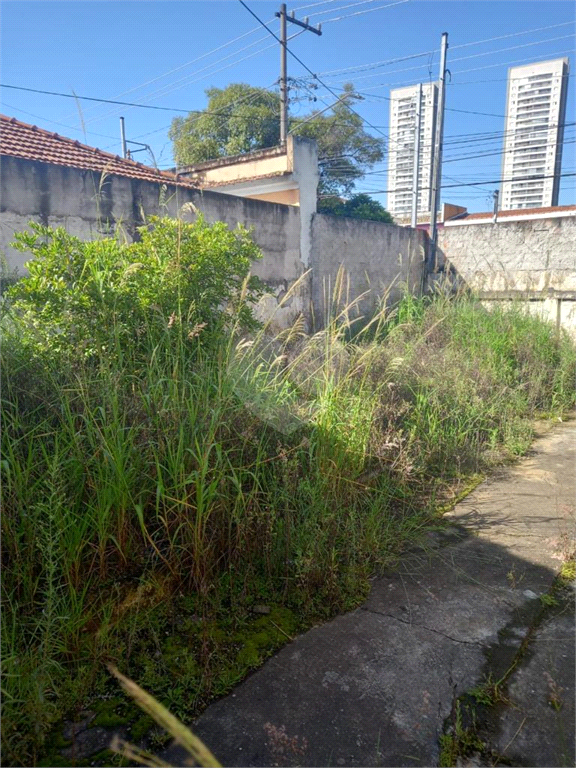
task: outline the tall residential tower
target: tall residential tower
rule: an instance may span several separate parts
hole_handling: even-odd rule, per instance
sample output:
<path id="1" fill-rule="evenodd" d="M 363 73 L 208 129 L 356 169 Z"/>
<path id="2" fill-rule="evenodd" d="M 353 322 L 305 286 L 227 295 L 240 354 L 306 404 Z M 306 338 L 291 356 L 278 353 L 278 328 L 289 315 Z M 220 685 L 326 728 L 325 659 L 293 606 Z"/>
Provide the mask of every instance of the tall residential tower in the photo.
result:
<path id="1" fill-rule="evenodd" d="M 569 68 L 567 57 L 517 67 L 509 68 L 502 174 L 501 205 L 502 210 L 556 206 L 558 199 Z"/>
<path id="2" fill-rule="evenodd" d="M 415 132 L 419 86 L 415 85 L 390 91 L 390 110 L 388 188 L 387 209 L 399 221 L 410 220 L 413 195 L 412 191 L 415 156 Z M 438 89 L 436 84 L 423 84 L 421 97 L 420 144 L 419 156 L 418 209 L 420 213 L 430 212 L 433 158 L 433 149 L 435 134 Z"/>

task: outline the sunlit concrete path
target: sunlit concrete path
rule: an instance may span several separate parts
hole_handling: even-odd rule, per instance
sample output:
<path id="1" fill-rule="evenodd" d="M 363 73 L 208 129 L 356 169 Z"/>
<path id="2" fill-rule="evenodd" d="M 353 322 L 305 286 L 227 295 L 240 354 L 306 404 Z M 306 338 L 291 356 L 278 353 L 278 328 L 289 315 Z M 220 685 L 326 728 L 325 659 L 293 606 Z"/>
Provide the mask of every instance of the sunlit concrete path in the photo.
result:
<path id="1" fill-rule="evenodd" d="M 376 580 L 364 606 L 298 637 L 226 697 L 211 706 L 192 726 L 225 766 L 435 766 L 441 764 L 473 765 L 574 766 L 574 590 L 558 588 L 556 580 L 566 560 L 574 557 L 576 421 L 556 425 L 536 440 L 529 455 L 483 483 L 447 515 L 450 525 L 445 532 L 428 534 L 423 546 L 406 557 L 399 571 Z M 185 765 L 180 748 L 171 747 L 161 756 L 173 765 Z"/>

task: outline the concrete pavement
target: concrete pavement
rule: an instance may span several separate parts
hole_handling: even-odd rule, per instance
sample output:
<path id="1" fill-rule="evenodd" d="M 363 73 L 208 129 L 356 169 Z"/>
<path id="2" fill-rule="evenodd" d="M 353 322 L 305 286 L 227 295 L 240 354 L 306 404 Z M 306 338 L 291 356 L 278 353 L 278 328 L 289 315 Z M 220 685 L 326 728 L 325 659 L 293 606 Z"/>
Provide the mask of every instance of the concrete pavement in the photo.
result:
<path id="1" fill-rule="evenodd" d="M 427 535 L 424 543 L 405 558 L 400 569 L 375 580 L 365 605 L 295 639 L 225 698 L 211 705 L 192 727 L 225 766 L 313 766 L 574 765 L 574 594 L 570 589 L 558 589 L 555 582 L 564 562 L 574 557 L 576 421 L 559 424 L 536 440 L 529 455 L 486 481 L 446 515 L 447 530 Z M 160 756 L 175 766 L 187 764 L 180 748 L 172 746 Z"/>

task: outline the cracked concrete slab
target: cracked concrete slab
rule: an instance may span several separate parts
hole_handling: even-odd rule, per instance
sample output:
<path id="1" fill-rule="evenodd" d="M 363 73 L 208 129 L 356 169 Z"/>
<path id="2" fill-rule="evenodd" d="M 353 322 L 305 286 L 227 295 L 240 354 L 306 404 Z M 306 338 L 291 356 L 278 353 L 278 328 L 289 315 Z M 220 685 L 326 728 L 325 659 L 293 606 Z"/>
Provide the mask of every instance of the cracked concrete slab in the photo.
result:
<path id="1" fill-rule="evenodd" d="M 297 638 L 223 699 L 211 705 L 192 727 L 225 766 L 303 765 L 310 766 L 437 766 L 440 735 L 457 697 L 481 681 L 496 645 L 505 646 L 514 657 L 542 605 L 539 598 L 550 588 L 573 541 L 575 422 L 564 424 L 536 441 L 531 455 L 482 484 L 448 515 L 454 535 L 426 536 L 422 547 L 408 554 L 397 571 L 376 579 L 365 605 Z M 546 766 L 553 749 L 516 738 L 517 765 Z M 572 704 L 559 711 L 563 718 L 573 712 L 574 685 L 562 676 L 564 695 Z M 161 757 L 173 765 L 184 765 L 185 757 L 178 747 L 171 746 Z M 553 624 L 539 636 L 540 647 L 548 648 L 561 628 Z M 530 714 L 533 696 L 518 683 L 517 698 Z M 517 722 L 512 716 L 503 726 L 501 741 L 506 741 Z"/>
<path id="2" fill-rule="evenodd" d="M 508 689 L 508 704 L 500 709 L 497 734 L 490 741 L 492 748 L 516 765 L 575 766 L 575 717 L 574 684 L 576 671 L 574 660 L 575 630 L 574 594 L 566 600 L 562 611 L 544 624 L 537 632 L 533 642 L 531 658 L 518 669 Z M 538 758 L 538 762 L 527 762 L 527 760 Z"/>

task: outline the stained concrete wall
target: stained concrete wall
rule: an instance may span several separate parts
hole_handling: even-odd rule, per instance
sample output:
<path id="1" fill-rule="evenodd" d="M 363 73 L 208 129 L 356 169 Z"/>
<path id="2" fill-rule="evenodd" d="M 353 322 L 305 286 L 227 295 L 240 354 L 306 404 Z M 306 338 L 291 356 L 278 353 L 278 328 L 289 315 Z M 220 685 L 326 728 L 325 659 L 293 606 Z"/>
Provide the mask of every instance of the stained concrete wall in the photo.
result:
<path id="1" fill-rule="evenodd" d="M 425 232 L 396 225 L 317 213 L 313 216 L 311 229 L 312 303 L 316 324 L 321 325 L 330 307 L 334 310 L 333 298 L 339 269 L 342 267 L 346 274 L 344 294 L 337 305 L 341 308 L 354 299 L 364 294 L 364 298 L 355 306 L 354 314 L 369 317 L 377 307 L 381 298 L 387 296 L 390 304 L 402 295 L 403 285 L 407 285 L 412 292 L 420 292 L 427 236 Z"/>
<path id="2" fill-rule="evenodd" d="M 370 293 L 359 305 L 363 313 L 370 311 L 393 282 L 392 296 L 399 295 L 398 282 L 407 281 L 416 291 L 421 281 L 425 233 L 396 226 L 318 214 L 301 207 L 285 205 L 190 188 L 113 176 L 102 179 L 99 173 L 2 156 L 0 224 L 0 249 L 5 253 L 9 266 L 21 272 L 27 256 L 11 248 L 14 232 L 25 230 L 30 219 L 52 226 L 61 226 L 80 239 L 91 239 L 118 234 L 131 242 L 139 225 L 152 215 L 180 216 L 190 221 L 201 211 L 209 222 L 222 221 L 234 228 L 239 222 L 253 229 L 253 238 L 263 252 L 263 259 L 254 265 L 253 272 L 267 283 L 272 293 L 261 301 L 259 315 L 268 318 L 274 312 L 275 326 L 286 327 L 302 313 L 311 329 L 313 313 L 318 319 L 324 315 L 323 290 L 333 284 L 341 264 L 349 275 L 349 298 L 353 299 L 370 288 Z M 300 279 L 295 291 L 291 288 Z"/>
<path id="3" fill-rule="evenodd" d="M 514 299 L 523 300 L 530 311 L 537 313 L 576 334 L 576 216 L 559 213 L 553 217 L 510 221 L 503 218 L 494 223 L 490 220 L 480 223 L 450 223 L 439 231 L 438 243 L 440 260 L 450 264 L 466 285 L 488 302 L 504 302 Z"/>
<path id="4" fill-rule="evenodd" d="M 185 220 L 193 220 L 200 211 L 208 222 L 222 221 L 234 228 L 239 222 L 253 229 L 253 238 L 262 250 L 263 260 L 254 264 L 253 271 L 270 286 L 273 297 L 283 296 L 286 291 L 305 271 L 300 258 L 300 217 L 298 208 L 167 184 L 162 184 L 117 176 L 109 176 L 103 180 L 99 173 L 3 156 L 0 179 L 0 250 L 5 254 L 9 267 L 23 273 L 23 266 L 28 256 L 10 247 L 15 232 L 26 230 L 29 221 L 34 220 L 55 227 L 62 226 L 71 234 L 86 240 L 117 234 L 132 242 L 138 227 L 153 215 L 181 216 Z M 308 283 L 304 280 L 293 298 L 277 311 L 278 325 L 285 325 L 296 319 L 300 312 L 307 312 L 310 300 Z M 262 302 L 269 314 L 276 307 L 277 301 L 268 297 Z"/>

